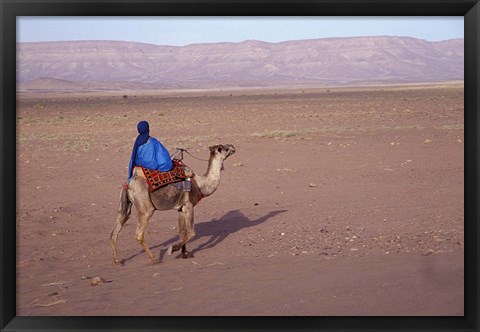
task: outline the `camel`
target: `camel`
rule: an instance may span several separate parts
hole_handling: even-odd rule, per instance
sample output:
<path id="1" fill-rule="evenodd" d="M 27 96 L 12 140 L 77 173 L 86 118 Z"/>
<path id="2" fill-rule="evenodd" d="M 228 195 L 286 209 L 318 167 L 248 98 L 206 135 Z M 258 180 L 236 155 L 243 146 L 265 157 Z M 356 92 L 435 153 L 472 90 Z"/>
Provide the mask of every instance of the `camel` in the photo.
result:
<path id="1" fill-rule="evenodd" d="M 132 203 L 136 207 L 138 214 L 138 220 L 135 238 L 144 249 L 151 260 L 155 262 L 155 256 L 151 251 L 145 239 L 145 231 L 150 219 L 156 210 L 162 211 L 176 209 L 179 213 L 179 231 L 180 241 L 168 249 L 169 255 L 178 250 L 182 249 L 182 258 L 189 258 L 189 253 L 186 248 L 186 243 L 195 236 L 194 223 L 194 207 L 202 198 L 210 196 L 218 189 L 224 160 L 236 152 L 232 144 L 209 146 L 210 156 L 207 170 L 204 176 L 194 175 L 191 179 L 191 191 L 184 191 L 171 184 L 150 192 L 146 179 L 141 177 L 131 177 L 128 186 L 123 187 L 120 194 L 120 200 L 117 217 L 110 236 L 114 262 L 117 266 L 120 262 L 116 247 L 117 238 L 123 226 L 130 217 Z"/>

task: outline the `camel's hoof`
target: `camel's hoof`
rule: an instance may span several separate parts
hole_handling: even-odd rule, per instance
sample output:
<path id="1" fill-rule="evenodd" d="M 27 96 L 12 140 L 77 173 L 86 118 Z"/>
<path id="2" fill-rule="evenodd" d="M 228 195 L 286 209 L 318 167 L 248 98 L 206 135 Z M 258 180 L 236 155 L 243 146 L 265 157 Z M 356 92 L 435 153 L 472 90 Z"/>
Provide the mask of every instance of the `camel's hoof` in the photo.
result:
<path id="1" fill-rule="evenodd" d="M 188 259 L 189 257 L 189 252 L 186 251 L 182 253 L 182 258 L 184 259 Z"/>
<path id="2" fill-rule="evenodd" d="M 167 255 L 171 255 L 173 251 L 173 246 L 170 246 L 167 251 Z"/>
<path id="3" fill-rule="evenodd" d="M 120 260 L 118 258 L 114 258 L 113 260 L 115 265 L 119 265 L 120 264 Z"/>
<path id="4" fill-rule="evenodd" d="M 152 259 L 150 260 L 149 260 L 148 264 L 152 264 L 152 265 L 160 263 L 158 262 L 160 261 L 156 259 Z"/>

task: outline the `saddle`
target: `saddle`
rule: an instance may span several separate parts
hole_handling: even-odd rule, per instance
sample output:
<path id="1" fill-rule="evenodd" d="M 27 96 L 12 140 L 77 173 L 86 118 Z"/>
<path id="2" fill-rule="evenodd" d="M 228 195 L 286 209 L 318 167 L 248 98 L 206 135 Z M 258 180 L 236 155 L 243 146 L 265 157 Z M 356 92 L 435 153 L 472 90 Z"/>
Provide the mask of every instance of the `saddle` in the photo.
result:
<path id="1" fill-rule="evenodd" d="M 188 166 L 184 164 L 178 159 L 172 160 L 173 168 L 169 171 L 164 172 L 156 170 L 152 170 L 141 166 L 135 166 L 133 172 L 134 176 L 142 177 L 146 179 L 148 184 L 149 184 L 150 192 L 152 192 L 162 187 L 170 184 L 179 182 L 184 181 L 188 178 L 192 177 L 193 173 Z"/>

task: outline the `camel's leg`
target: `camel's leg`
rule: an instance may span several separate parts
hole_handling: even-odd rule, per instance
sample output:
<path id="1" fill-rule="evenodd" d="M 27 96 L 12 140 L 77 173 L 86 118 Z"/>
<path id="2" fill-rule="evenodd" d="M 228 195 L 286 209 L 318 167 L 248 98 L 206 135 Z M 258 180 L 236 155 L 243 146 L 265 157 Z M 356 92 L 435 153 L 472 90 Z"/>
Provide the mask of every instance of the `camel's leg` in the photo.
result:
<path id="1" fill-rule="evenodd" d="M 179 216 L 178 223 L 180 240 L 177 244 L 170 246 L 168 250 L 168 255 L 172 254 L 172 253 L 177 251 L 184 245 L 186 237 L 186 236 L 185 215 L 183 211 L 183 206 L 179 211 Z"/>
<path id="2" fill-rule="evenodd" d="M 195 235 L 194 222 L 194 209 L 193 204 L 189 204 L 186 208 L 185 216 L 186 232 L 186 239 L 185 243 L 182 247 L 182 258 L 186 259 L 187 258 L 189 257 L 189 253 L 186 248 L 186 242 L 190 241 L 196 234 Z"/>
<path id="3" fill-rule="evenodd" d="M 131 211 L 131 206 L 132 204 L 128 201 L 127 197 L 127 193 L 126 189 L 122 190 L 119 209 L 116 221 L 114 225 L 110 236 L 112 249 L 113 253 L 113 259 L 115 264 L 119 264 L 120 260 L 119 260 L 117 251 L 116 246 L 116 242 L 119 234 L 122 229 L 123 225 L 126 223 L 129 218 Z"/>
<path id="4" fill-rule="evenodd" d="M 170 254 L 181 249 L 182 249 L 182 258 L 188 258 L 189 254 L 186 248 L 186 244 L 189 240 L 195 236 L 195 234 L 193 226 L 194 222 L 193 213 L 193 205 L 188 202 L 182 208 L 179 212 L 179 230 L 180 242 L 170 247 L 167 254 Z"/>
<path id="5" fill-rule="evenodd" d="M 123 225 L 125 224 L 128 219 L 128 216 L 124 217 L 119 215 L 115 224 L 113 228 L 110 236 L 113 253 L 113 259 L 115 264 L 119 264 L 120 260 L 119 260 L 117 251 L 116 247 L 116 243 L 118 235 L 122 229 Z"/>
<path id="6" fill-rule="evenodd" d="M 154 260 L 155 258 L 154 254 L 151 251 L 146 241 L 145 240 L 145 234 L 144 234 L 149 221 L 155 210 L 152 208 L 148 208 L 143 210 L 139 211 L 139 216 L 137 228 L 135 237 L 138 242 L 142 245 L 145 251 L 148 255 L 150 259 Z"/>

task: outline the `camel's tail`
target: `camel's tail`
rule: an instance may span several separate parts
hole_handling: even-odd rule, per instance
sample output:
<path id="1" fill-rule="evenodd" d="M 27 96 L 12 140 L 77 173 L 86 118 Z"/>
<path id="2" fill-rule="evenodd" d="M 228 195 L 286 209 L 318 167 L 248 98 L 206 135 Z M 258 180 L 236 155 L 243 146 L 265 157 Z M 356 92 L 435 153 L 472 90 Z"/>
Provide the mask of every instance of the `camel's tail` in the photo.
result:
<path id="1" fill-rule="evenodd" d="M 129 217 L 131 212 L 131 208 L 132 204 L 128 198 L 128 186 L 129 185 L 125 184 L 122 189 L 120 195 L 120 199 L 117 218 L 112 230 L 110 237 L 113 253 L 114 261 L 117 265 L 120 262 L 118 258 L 116 247 L 116 241 L 119 233 Z"/>
<path id="2" fill-rule="evenodd" d="M 128 198 L 128 184 L 124 184 L 121 191 L 120 195 L 120 199 L 118 211 L 118 215 L 117 219 L 123 224 L 128 218 L 130 216 L 132 204 Z"/>

